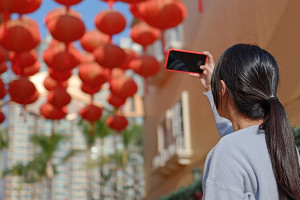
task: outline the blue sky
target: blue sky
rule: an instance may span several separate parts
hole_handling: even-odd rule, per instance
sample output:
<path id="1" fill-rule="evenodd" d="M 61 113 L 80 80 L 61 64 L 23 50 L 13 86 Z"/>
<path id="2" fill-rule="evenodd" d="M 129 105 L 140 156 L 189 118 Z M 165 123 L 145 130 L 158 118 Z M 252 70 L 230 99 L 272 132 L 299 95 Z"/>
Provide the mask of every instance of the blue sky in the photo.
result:
<path id="1" fill-rule="evenodd" d="M 97 14 L 101 11 L 107 9 L 108 7 L 107 3 L 100 0 L 83 0 L 82 2 L 76 5 L 72 6 L 71 5 L 71 9 L 78 11 L 81 15 L 85 25 L 87 31 L 88 30 L 95 29 L 94 23 L 94 19 Z M 33 19 L 39 24 L 41 37 L 45 38 L 47 31 L 46 27 L 43 21 L 48 12 L 54 9 L 62 6 L 63 5 L 57 3 L 53 0 L 43 0 L 43 2 L 41 6 L 38 10 L 33 13 L 26 15 Z M 114 42 L 118 45 L 120 37 L 129 36 L 130 26 L 132 18 L 132 16 L 130 12 L 129 7 L 126 3 L 118 2 L 114 4 L 114 9 L 117 10 L 122 13 L 125 17 L 127 21 L 126 29 L 122 32 L 114 36 L 113 37 Z"/>

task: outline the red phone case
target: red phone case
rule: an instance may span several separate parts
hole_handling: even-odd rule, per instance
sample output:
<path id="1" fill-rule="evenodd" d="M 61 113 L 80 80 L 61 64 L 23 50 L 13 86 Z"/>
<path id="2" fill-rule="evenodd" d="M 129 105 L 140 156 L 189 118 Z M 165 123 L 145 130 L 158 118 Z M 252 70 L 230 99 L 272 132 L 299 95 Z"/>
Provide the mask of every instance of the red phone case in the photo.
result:
<path id="1" fill-rule="evenodd" d="M 188 53 L 194 54 L 205 55 L 205 54 L 197 52 L 190 51 L 178 49 L 169 49 L 167 54 L 167 58 L 165 62 L 165 69 L 168 71 L 180 72 L 187 73 L 198 73 L 196 72 L 185 71 L 175 70 L 169 69 L 168 70 L 167 65 L 169 58 L 170 52 L 172 51 L 176 51 Z M 204 65 L 206 63 L 207 59 L 207 57 L 206 57 Z"/>

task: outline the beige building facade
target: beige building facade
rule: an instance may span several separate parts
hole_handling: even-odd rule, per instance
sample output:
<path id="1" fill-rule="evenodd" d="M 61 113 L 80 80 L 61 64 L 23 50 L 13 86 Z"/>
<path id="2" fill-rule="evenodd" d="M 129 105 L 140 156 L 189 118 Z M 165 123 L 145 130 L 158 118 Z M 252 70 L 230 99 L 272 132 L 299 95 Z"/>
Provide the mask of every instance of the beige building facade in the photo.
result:
<path id="1" fill-rule="evenodd" d="M 237 43 L 246 43 L 257 44 L 271 53 L 278 62 L 280 70 L 280 83 L 278 97 L 285 107 L 292 125 L 300 125 L 300 61 L 300 1 L 296 0 L 203 0 L 203 12 L 198 11 L 198 0 L 183 0 L 188 9 L 188 15 L 181 27 L 181 42 L 179 46 L 183 49 L 200 52 L 207 50 L 213 54 L 216 62 L 221 53 L 230 46 Z M 150 92 L 145 96 L 144 103 L 145 121 L 143 137 L 144 147 L 146 183 L 146 195 L 148 200 L 154 200 L 192 182 L 192 168 L 199 167 L 202 171 L 206 156 L 210 149 L 218 142 L 219 138 L 208 102 L 198 79 L 191 78 L 187 73 L 168 72 L 164 70 L 162 65 L 162 71 L 151 81 Z M 179 47 L 171 42 L 169 47 Z"/>

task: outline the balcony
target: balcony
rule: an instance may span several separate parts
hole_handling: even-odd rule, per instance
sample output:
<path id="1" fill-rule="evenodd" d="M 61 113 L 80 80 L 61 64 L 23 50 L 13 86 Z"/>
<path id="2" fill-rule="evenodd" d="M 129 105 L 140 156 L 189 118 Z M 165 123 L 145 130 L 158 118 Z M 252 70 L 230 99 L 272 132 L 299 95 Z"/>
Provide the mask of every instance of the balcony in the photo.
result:
<path id="1" fill-rule="evenodd" d="M 164 115 L 160 118 L 157 129 L 158 145 L 158 153 L 152 160 L 152 172 L 155 173 L 157 172 L 163 175 L 167 175 L 171 174 L 175 171 L 180 169 L 183 165 L 190 165 L 193 153 L 191 148 L 190 133 L 189 107 L 188 102 L 188 91 L 183 91 L 181 96 L 178 101 L 167 110 Z"/>
<path id="2" fill-rule="evenodd" d="M 193 156 L 192 150 L 188 150 L 180 149 L 177 148 L 175 143 L 162 151 L 157 155 L 153 158 L 152 165 L 152 172 L 157 172 L 163 175 L 169 175 L 178 170 L 183 166 L 185 165 L 189 165 L 191 162 L 192 154 Z"/>

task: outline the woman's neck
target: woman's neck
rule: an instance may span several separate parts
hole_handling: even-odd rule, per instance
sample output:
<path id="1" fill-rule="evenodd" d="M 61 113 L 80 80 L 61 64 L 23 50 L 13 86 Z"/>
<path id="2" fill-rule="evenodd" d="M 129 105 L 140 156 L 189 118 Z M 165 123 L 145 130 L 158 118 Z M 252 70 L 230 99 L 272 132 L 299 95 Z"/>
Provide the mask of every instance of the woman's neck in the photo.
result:
<path id="1" fill-rule="evenodd" d="M 225 95 L 227 96 L 223 96 L 220 112 L 222 113 L 225 118 L 229 119 L 232 123 L 233 131 L 237 131 L 241 129 L 256 125 L 259 125 L 263 123 L 263 119 L 251 119 L 245 115 L 240 112 L 237 108 L 231 96 L 229 95 Z"/>
<path id="2" fill-rule="evenodd" d="M 263 119 L 250 119 L 245 116 L 244 116 L 240 114 L 237 114 L 230 117 L 231 118 L 230 120 L 232 123 L 233 130 L 234 132 L 239 130 L 242 129 L 252 126 L 259 125 L 263 123 Z"/>
<path id="3" fill-rule="evenodd" d="M 263 123 L 263 119 L 251 119 L 243 114 L 242 114 L 235 108 L 231 108 L 231 110 L 228 117 L 229 117 L 232 124 L 232 127 L 233 131 L 238 131 L 238 130 L 252 126 L 259 125 Z"/>

